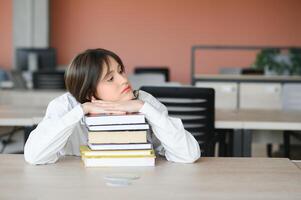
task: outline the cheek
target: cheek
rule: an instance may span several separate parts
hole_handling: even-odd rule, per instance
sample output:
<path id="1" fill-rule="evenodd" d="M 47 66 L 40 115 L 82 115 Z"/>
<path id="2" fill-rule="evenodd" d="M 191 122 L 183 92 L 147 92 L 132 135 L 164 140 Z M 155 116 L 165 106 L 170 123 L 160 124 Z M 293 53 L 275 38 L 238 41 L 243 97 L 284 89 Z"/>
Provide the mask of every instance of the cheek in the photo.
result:
<path id="1" fill-rule="evenodd" d="M 98 96 L 101 100 L 108 101 L 115 101 L 119 100 L 120 97 L 118 93 L 116 92 L 118 91 L 117 88 L 112 85 L 108 86 L 110 85 L 102 85 L 97 88 L 97 92 Z"/>

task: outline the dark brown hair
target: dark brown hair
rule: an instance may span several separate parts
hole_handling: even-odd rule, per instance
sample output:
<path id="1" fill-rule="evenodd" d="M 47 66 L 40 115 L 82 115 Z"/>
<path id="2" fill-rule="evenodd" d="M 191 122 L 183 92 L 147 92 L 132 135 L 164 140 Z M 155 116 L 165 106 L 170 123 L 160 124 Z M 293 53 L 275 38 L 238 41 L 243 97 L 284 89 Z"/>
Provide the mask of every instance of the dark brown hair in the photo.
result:
<path id="1" fill-rule="evenodd" d="M 97 85 L 100 80 L 102 76 L 103 72 L 105 66 L 110 66 L 109 57 L 112 57 L 121 67 L 122 71 L 124 71 L 124 66 L 119 56 L 112 52 L 108 50 L 97 48 L 99 49 L 89 49 L 79 54 L 73 59 L 71 63 L 68 67 L 65 74 L 65 84 L 67 89 L 75 98 L 78 102 L 83 103 L 90 101 L 92 96 L 95 96 L 97 99 L 96 91 Z"/>

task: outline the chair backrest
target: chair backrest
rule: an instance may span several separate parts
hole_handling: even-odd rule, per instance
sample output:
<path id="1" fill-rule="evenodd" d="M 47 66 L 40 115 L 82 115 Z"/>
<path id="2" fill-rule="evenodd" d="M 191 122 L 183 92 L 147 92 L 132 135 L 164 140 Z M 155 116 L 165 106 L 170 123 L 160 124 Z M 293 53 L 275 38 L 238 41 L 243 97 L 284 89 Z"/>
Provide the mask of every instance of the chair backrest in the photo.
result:
<path id="1" fill-rule="evenodd" d="M 65 89 L 64 75 L 64 71 L 36 71 L 34 72 L 33 73 L 33 88 L 36 89 Z"/>
<path id="2" fill-rule="evenodd" d="M 165 78 L 165 82 L 169 82 L 170 81 L 169 68 L 167 67 L 158 67 L 142 66 L 138 66 L 140 67 L 135 67 L 134 72 L 136 74 L 163 74 Z"/>
<path id="3" fill-rule="evenodd" d="M 283 85 L 282 96 L 282 109 L 285 110 L 301 110 L 301 89 L 301 84 L 295 83 L 288 83 Z"/>
<path id="4" fill-rule="evenodd" d="M 203 157 L 204 156 L 214 156 L 215 137 L 214 132 L 215 111 L 214 106 L 214 100 L 215 96 L 213 88 L 182 87 L 160 87 L 155 86 L 151 87 L 143 87 L 140 89 L 151 94 L 167 107 L 170 116 L 180 118 L 182 121 L 185 129 L 191 133 L 196 139 L 199 142 Z"/>

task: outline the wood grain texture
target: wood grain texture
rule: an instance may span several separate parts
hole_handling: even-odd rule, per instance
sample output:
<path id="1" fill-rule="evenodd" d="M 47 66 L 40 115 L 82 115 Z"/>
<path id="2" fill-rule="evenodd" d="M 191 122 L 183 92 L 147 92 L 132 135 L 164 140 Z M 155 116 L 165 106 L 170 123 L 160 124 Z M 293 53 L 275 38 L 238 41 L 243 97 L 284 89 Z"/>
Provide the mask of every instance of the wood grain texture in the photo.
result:
<path id="1" fill-rule="evenodd" d="M 196 164 L 183 164 L 168 162 L 162 158 L 158 159 L 155 167 L 85 168 L 79 157 L 75 157 L 71 156 L 62 158 L 55 164 L 36 166 L 28 165 L 24 160 L 23 155 L 0 155 L 0 199 L 199 199 L 301 199 L 301 171 L 292 162 L 287 159 L 279 158 L 201 158 Z M 140 175 L 140 179 L 133 181 L 130 186 L 117 188 L 106 186 L 104 176 L 116 173 L 128 173 Z"/>

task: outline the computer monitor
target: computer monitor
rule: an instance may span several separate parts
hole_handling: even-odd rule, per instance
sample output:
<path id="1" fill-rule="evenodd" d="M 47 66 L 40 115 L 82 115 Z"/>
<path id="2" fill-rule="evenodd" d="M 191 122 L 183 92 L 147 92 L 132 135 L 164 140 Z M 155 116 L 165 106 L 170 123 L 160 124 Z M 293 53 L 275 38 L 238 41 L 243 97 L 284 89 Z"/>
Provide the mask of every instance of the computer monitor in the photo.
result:
<path id="1" fill-rule="evenodd" d="M 56 50 L 53 48 L 18 48 L 16 51 L 16 62 L 17 70 L 24 71 L 31 70 L 32 66 L 29 66 L 30 60 L 33 56 L 34 60 L 35 65 L 37 65 L 35 70 L 50 71 L 51 71 L 55 70 L 56 66 Z"/>

